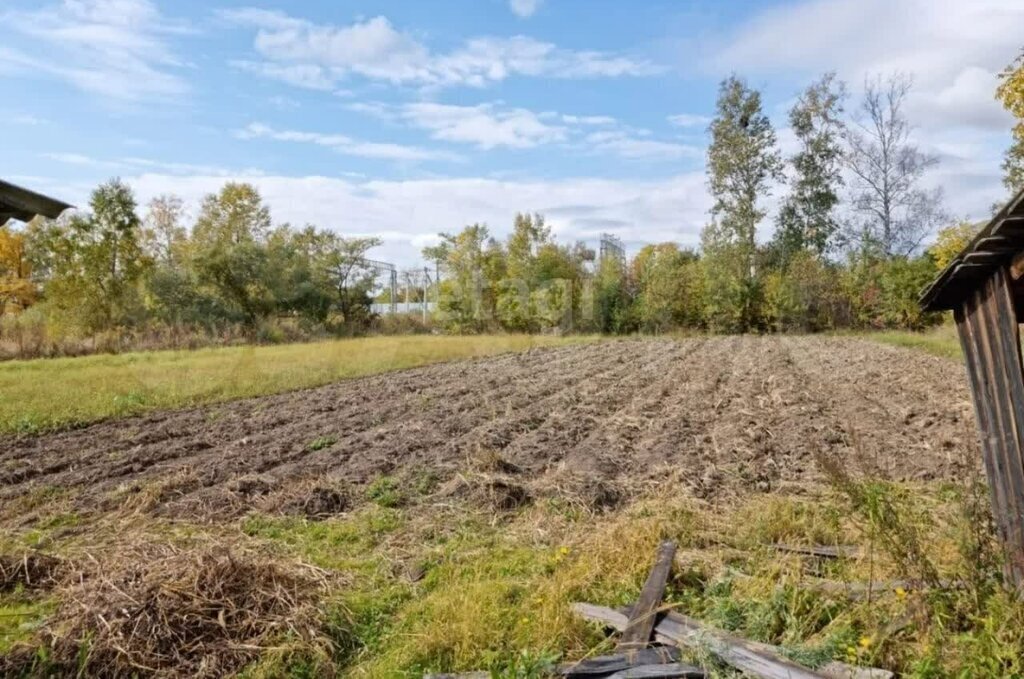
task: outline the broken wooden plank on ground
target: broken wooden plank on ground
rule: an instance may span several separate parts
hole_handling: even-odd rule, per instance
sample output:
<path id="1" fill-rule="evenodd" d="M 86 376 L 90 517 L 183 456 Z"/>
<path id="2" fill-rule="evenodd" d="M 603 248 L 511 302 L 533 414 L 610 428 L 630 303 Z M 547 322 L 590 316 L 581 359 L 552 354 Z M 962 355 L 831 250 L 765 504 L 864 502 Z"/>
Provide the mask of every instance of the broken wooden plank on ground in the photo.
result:
<path id="1" fill-rule="evenodd" d="M 842 558 L 856 558 L 860 553 L 860 548 L 854 545 L 837 545 L 833 546 L 823 545 L 803 546 L 805 545 L 795 545 L 780 543 L 771 543 L 771 547 L 780 552 L 791 553 L 822 558 L 829 558 L 833 559 Z"/>
<path id="2" fill-rule="evenodd" d="M 718 630 L 676 613 L 668 613 L 658 621 L 654 630 L 655 638 L 665 643 L 684 645 L 708 650 L 724 662 L 750 675 L 764 679 L 822 679 L 824 675 L 797 664 L 783 657 L 766 645 L 760 645 L 740 639 L 723 631 Z M 615 629 L 624 629 L 629 619 L 625 613 L 610 608 L 583 603 L 575 603 L 571 606 L 575 612 L 585 618 L 603 623 Z"/>
<path id="3" fill-rule="evenodd" d="M 679 648 L 674 647 L 659 647 L 657 648 L 639 649 L 611 655 L 599 656 L 588 658 L 572 663 L 564 663 L 558 667 L 557 673 L 563 676 L 573 678 L 581 678 L 593 676 L 601 676 L 639 666 L 679 662 L 680 656 Z"/>
<path id="4" fill-rule="evenodd" d="M 933 588 L 919 581 L 901 580 L 866 582 L 844 582 L 825 580 L 811 581 L 807 586 L 814 591 L 827 594 L 843 594 L 854 600 L 866 599 L 869 595 L 896 594 L 899 590 L 905 593 L 929 591 Z M 941 581 L 939 590 L 961 589 L 965 587 L 965 583 L 957 581 Z"/>
<path id="5" fill-rule="evenodd" d="M 665 664 L 644 665 L 625 669 L 610 675 L 605 679 L 706 679 L 707 673 L 699 667 L 682 663 L 669 663 Z"/>
<path id="6" fill-rule="evenodd" d="M 676 543 L 672 541 L 664 541 L 659 546 L 654 563 L 636 604 L 633 608 L 616 648 L 619 650 L 645 647 L 650 643 L 656 620 L 656 614 L 662 602 L 677 548 Z"/>
<path id="7" fill-rule="evenodd" d="M 859 667 L 836 661 L 833 661 L 819 668 L 819 672 L 824 676 L 830 679 L 891 679 L 895 676 L 893 672 L 877 668 L 865 667 Z"/>

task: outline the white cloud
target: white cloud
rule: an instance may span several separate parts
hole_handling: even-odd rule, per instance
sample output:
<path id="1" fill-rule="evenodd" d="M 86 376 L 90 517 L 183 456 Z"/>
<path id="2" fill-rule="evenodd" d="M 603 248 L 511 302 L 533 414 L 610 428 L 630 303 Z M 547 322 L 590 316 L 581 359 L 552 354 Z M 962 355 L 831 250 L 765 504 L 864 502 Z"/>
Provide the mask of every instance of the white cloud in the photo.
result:
<path id="1" fill-rule="evenodd" d="M 118 164 L 107 161 L 101 161 L 82 154 L 69 152 L 52 152 L 40 154 L 45 159 L 72 165 L 98 167 L 116 167 Z"/>
<path id="2" fill-rule="evenodd" d="M 290 97 L 276 95 L 269 98 L 268 101 L 271 105 L 280 110 L 295 110 L 301 107 L 301 103 L 297 100 Z"/>
<path id="3" fill-rule="evenodd" d="M 330 91 L 334 89 L 334 80 L 324 68 L 314 64 L 280 64 L 268 62 L 260 62 L 248 60 L 231 60 L 230 65 L 240 70 L 283 82 L 292 86 L 307 89 L 323 91 Z"/>
<path id="4" fill-rule="evenodd" d="M 278 130 L 264 124 L 254 122 L 235 133 L 238 138 L 243 139 L 267 138 L 278 141 L 314 144 L 328 148 L 341 154 L 367 158 L 402 161 L 444 160 L 453 161 L 461 160 L 458 156 L 447 152 L 391 143 L 380 143 L 357 140 L 347 136 L 338 134 L 328 134 L 291 130 Z"/>
<path id="5" fill-rule="evenodd" d="M 511 11 L 518 16 L 522 18 L 527 18 L 533 15 L 541 5 L 543 0 L 509 0 L 509 6 Z"/>
<path id="6" fill-rule="evenodd" d="M 567 131 L 565 127 L 544 123 L 538 114 L 523 108 L 501 108 L 493 103 L 485 103 L 473 106 L 464 106 L 425 102 L 411 103 L 398 106 L 389 106 L 376 102 L 360 102 L 350 105 L 348 109 L 384 118 L 401 121 L 413 127 L 429 131 L 432 138 L 451 142 L 471 144 L 485 151 L 498 147 L 517 148 L 529 148 L 544 144 L 566 140 Z"/>
<path id="7" fill-rule="evenodd" d="M 588 116 L 566 115 L 561 115 L 561 120 L 568 124 L 587 125 L 600 126 L 613 125 L 618 122 L 615 118 L 608 116 Z"/>
<path id="8" fill-rule="evenodd" d="M 788 70 L 811 75 L 834 69 L 857 90 L 867 75 L 899 71 L 915 76 L 915 94 L 909 104 L 915 117 L 928 126 L 967 125 L 1005 131 L 1009 120 L 993 97 L 997 73 L 1019 53 L 1021 43 L 1019 27 L 1024 20 L 1024 4 L 1017 0 L 975 0 L 971 2 L 934 2 L 930 0 L 813 0 L 777 7 L 760 13 L 720 43 L 703 66 L 717 73 L 733 70 L 745 73 L 771 73 Z"/>
<path id="9" fill-rule="evenodd" d="M 595 132 L 586 136 L 585 142 L 594 152 L 614 154 L 627 159 L 666 160 L 699 159 L 704 157 L 704 150 L 699 147 L 683 144 L 648 139 L 625 130 Z"/>
<path id="10" fill-rule="evenodd" d="M 238 67 L 299 86 L 327 89 L 354 74 L 377 81 L 425 87 L 464 85 L 480 87 L 516 75 L 561 78 L 588 78 L 650 75 L 660 70 L 649 61 L 605 52 L 568 50 L 524 36 L 474 38 L 447 54 L 434 53 L 414 37 L 395 28 L 386 17 L 377 16 L 344 26 L 318 24 L 275 11 L 243 8 L 219 12 L 221 17 L 235 24 L 255 28 L 254 49 L 265 61 L 244 60 L 233 62 Z"/>
<path id="11" fill-rule="evenodd" d="M 708 116 L 684 113 L 668 116 L 667 120 L 673 125 L 684 128 L 701 127 L 707 126 L 711 122 L 712 118 Z"/>
<path id="12" fill-rule="evenodd" d="M 114 159 L 101 159 L 74 152 L 51 152 L 40 154 L 40 157 L 60 163 L 109 171 L 128 172 L 142 172 L 154 170 L 177 175 L 192 175 L 227 176 L 243 174 L 247 176 L 262 174 L 257 170 L 250 169 L 242 170 L 235 170 L 212 165 L 173 162 L 137 157 L 125 157 Z"/>
<path id="13" fill-rule="evenodd" d="M 423 102 L 400 105 L 390 105 L 379 102 L 355 102 L 346 107 L 351 110 L 402 123 L 415 128 L 429 130 L 433 139 L 473 145 L 480 149 L 511 148 L 522 149 L 555 143 L 582 153 L 615 155 L 626 159 L 673 160 L 703 158 L 703 150 L 694 146 L 650 139 L 650 131 L 619 124 L 616 119 L 608 116 L 581 116 L 550 111 L 538 113 L 526 109 L 503 107 L 499 101 L 469 106 Z M 551 124 L 545 121 L 556 121 L 563 124 Z"/>
<path id="14" fill-rule="evenodd" d="M 43 74 L 63 80 L 88 93 L 100 95 L 114 101 L 170 100 L 187 92 L 189 84 L 175 71 L 184 65 L 173 53 L 169 44 L 169 36 L 189 32 L 187 25 L 165 18 L 150 0 L 64 0 L 37 10 L 0 12 L 0 23 L 12 33 L 31 40 L 32 50 L 24 51 L 10 46 L 0 49 L 0 69 L 17 74 L 33 77 Z"/>
<path id="15" fill-rule="evenodd" d="M 6 116 L 5 119 L 9 122 L 13 124 L 29 126 L 36 126 L 48 123 L 48 121 L 42 118 L 29 114 L 15 114 Z"/>

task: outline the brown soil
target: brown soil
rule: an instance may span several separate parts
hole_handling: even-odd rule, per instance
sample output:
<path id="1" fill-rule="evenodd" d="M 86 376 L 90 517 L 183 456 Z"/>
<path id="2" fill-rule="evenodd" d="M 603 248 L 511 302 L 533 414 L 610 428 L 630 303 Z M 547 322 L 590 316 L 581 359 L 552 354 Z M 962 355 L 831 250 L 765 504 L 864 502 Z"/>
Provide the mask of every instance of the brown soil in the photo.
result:
<path id="1" fill-rule="evenodd" d="M 673 473 L 688 492 L 714 501 L 749 492 L 795 491 L 821 480 L 815 455 L 843 455 L 894 479 L 952 478 L 962 472 L 962 460 L 974 440 L 963 368 L 955 362 L 852 338 L 717 337 L 680 340 L 629 340 L 546 349 L 398 372 L 285 394 L 109 422 L 44 436 L 0 438 L 0 523 L 22 525 L 47 508 L 29 500 L 58 487 L 74 512 L 129 511 L 215 521 L 252 510 L 294 512 L 318 518 L 366 500 L 365 487 L 383 474 L 395 477 L 403 495 L 429 477 L 434 494 L 479 484 L 497 507 L 514 507 L 538 495 L 555 493 L 596 506 L 612 505 L 649 482 Z"/>

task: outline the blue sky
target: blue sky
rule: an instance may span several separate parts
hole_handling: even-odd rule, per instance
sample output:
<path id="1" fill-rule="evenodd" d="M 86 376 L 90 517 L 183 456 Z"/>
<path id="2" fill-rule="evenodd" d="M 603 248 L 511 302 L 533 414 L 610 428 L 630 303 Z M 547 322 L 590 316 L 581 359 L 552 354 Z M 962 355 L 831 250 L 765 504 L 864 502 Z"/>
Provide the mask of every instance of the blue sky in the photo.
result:
<path id="1" fill-rule="evenodd" d="M 0 46 L 1 117 L 9 124 L 1 142 L 6 178 L 84 204 L 92 186 L 118 175 L 133 184 L 141 203 L 160 193 L 178 193 L 191 205 L 229 179 L 249 180 L 261 189 L 277 221 L 310 222 L 344 233 L 384 237 L 378 256 L 413 265 L 436 232 L 485 221 L 498 236 L 506 232 L 516 210 L 544 212 L 561 238 L 593 240 L 603 230 L 622 236 L 631 248 L 665 239 L 695 245 L 709 205 L 703 174 L 707 124 L 719 79 L 735 71 L 761 90 L 785 151 L 793 150 L 784 112 L 802 87 L 826 70 L 836 70 L 856 96 L 866 75 L 898 69 L 913 74 L 917 86 L 908 106 L 918 144 L 942 160 L 927 182 L 943 186 L 953 214 L 980 218 L 1002 194 L 998 165 L 1011 122 L 992 97 L 998 71 L 1024 46 L 1017 30 L 1024 18 L 1020 0 L 852 0 L 770 1 L 474 0 L 363 2 L 80 0 L 2 0 L 0 22 L 8 29 Z"/>

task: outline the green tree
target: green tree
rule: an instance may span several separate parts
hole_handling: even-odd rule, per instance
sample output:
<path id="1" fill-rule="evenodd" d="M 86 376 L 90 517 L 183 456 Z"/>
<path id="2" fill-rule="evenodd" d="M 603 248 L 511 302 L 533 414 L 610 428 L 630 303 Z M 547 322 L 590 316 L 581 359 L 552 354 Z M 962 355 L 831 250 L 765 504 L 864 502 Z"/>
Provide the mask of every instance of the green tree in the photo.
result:
<path id="1" fill-rule="evenodd" d="M 632 300 L 627 279 L 627 271 L 624 263 L 614 256 L 606 256 L 599 259 L 595 272 L 593 302 L 596 308 L 595 328 L 602 333 L 628 332 L 632 325 Z"/>
<path id="2" fill-rule="evenodd" d="M 766 322 L 776 331 L 818 332 L 835 328 L 845 317 L 845 302 L 835 266 L 807 249 L 793 254 L 784 270 L 778 269 L 771 271 L 765 276 L 764 289 Z"/>
<path id="3" fill-rule="evenodd" d="M 538 251 L 549 244 L 550 230 L 545 224 L 543 216 L 517 213 L 514 219 L 513 228 L 506 245 L 506 277 L 500 281 L 496 294 L 496 311 L 498 319 L 505 329 L 524 332 L 536 330 L 538 326 L 537 310 L 532 303 L 537 288 L 545 279 L 538 272 Z"/>
<path id="4" fill-rule="evenodd" d="M 702 284 L 703 280 L 697 265 L 698 259 L 695 253 L 681 249 L 674 243 L 663 243 L 656 245 L 648 245 L 641 249 L 631 262 L 631 277 L 636 283 L 635 315 L 641 328 L 648 332 L 661 332 L 678 327 L 699 327 L 702 322 Z"/>
<path id="5" fill-rule="evenodd" d="M 1004 173 L 1004 184 L 1011 194 L 1015 194 L 1024 187 L 1024 51 L 1000 73 L 1000 84 L 996 91 L 996 97 L 1015 119 L 1015 123 L 1012 129 L 1012 142 L 1006 152 L 1002 166 Z"/>
<path id="6" fill-rule="evenodd" d="M 323 250 L 313 257 L 316 269 L 325 278 L 332 292 L 334 306 L 350 334 L 365 327 L 370 321 L 372 300 L 371 296 L 375 275 L 366 258 L 367 251 L 382 244 L 381 239 L 375 237 L 355 238 L 345 238 L 333 233 L 321 233 L 324 240 Z"/>
<path id="7" fill-rule="evenodd" d="M 43 247 L 48 248 L 47 265 L 50 275 L 44 293 L 49 302 L 89 330 L 99 330 L 136 321 L 142 307 L 139 281 L 151 263 L 141 247 L 141 221 L 136 213 L 136 203 L 131 189 L 118 179 L 113 179 L 94 190 L 90 199 L 90 213 L 78 215 L 45 231 Z"/>
<path id="8" fill-rule="evenodd" d="M 839 225 L 834 212 L 839 201 L 838 190 L 842 184 L 841 165 L 843 151 L 841 143 L 843 101 L 846 95 L 844 83 L 836 80 L 834 73 L 828 73 L 805 90 L 789 113 L 790 124 L 799 145 L 799 151 L 789 159 L 794 172 L 789 191 L 779 210 L 774 241 L 784 263 L 801 250 L 809 249 L 821 257 L 830 250 Z"/>
<path id="9" fill-rule="evenodd" d="M 500 246 L 490 235 L 489 229 L 484 224 L 474 224 L 466 227 L 457 234 L 440 233 L 442 241 L 441 246 L 446 257 L 443 267 L 447 275 L 441 286 L 439 310 L 448 327 L 457 331 L 478 332 L 486 328 L 495 315 L 495 284 L 504 277 L 503 253 Z"/>
<path id="10" fill-rule="evenodd" d="M 229 317 L 253 327 L 275 309 L 267 245 L 271 222 L 269 210 L 263 203 L 258 191 L 249 184 L 227 183 L 218 194 L 211 194 L 204 199 L 192 235 L 192 243 L 194 250 L 194 264 L 199 282 L 218 303 Z"/>
<path id="11" fill-rule="evenodd" d="M 708 152 L 707 172 L 709 188 L 714 201 L 711 212 L 712 221 L 702 234 L 710 322 L 723 329 L 743 331 L 759 325 L 760 286 L 755 265 L 757 226 L 766 214 L 758 201 L 770 193 L 771 183 L 782 179 L 782 164 L 774 130 L 762 110 L 760 94 L 733 75 L 720 84 L 715 117 L 710 126 L 712 140 Z"/>

